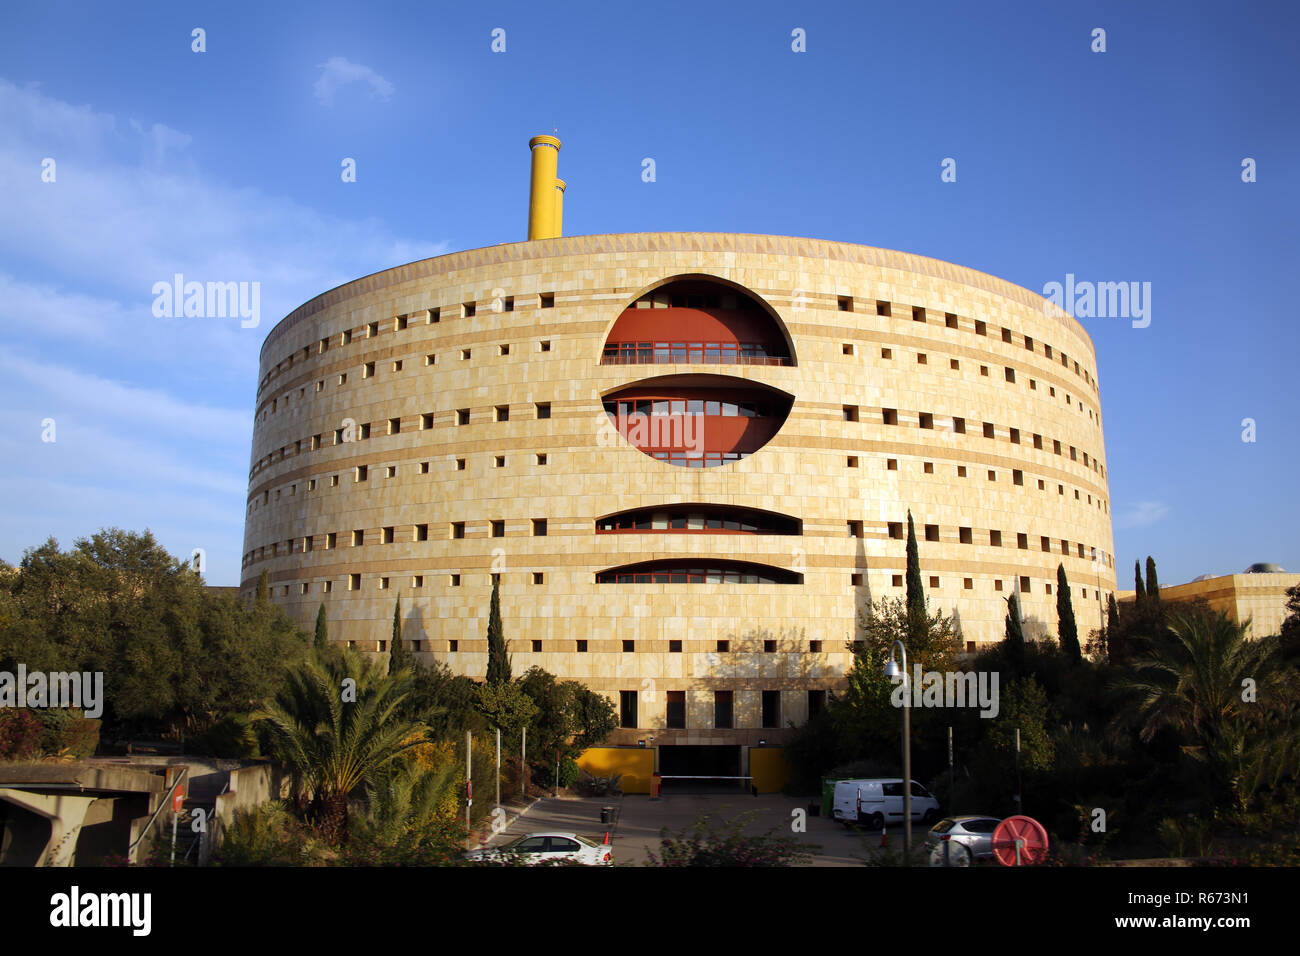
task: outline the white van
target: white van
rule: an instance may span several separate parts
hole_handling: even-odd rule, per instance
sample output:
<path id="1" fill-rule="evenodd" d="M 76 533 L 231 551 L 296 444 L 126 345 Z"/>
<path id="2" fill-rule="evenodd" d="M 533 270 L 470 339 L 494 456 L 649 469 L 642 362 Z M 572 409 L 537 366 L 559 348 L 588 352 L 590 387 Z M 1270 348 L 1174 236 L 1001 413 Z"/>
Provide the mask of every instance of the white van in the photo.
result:
<path id="1" fill-rule="evenodd" d="M 901 778 L 874 778 L 837 781 L 834 788 L 833 818 L 847 825 L 863 824 L 877 830 L 887 824 L 897 824 L 903 822 L 903 782 Z M 931 823 L 940 817 L 939 801 L 919 783 L 911 781 L 911 814 L 913 822 Z"/>

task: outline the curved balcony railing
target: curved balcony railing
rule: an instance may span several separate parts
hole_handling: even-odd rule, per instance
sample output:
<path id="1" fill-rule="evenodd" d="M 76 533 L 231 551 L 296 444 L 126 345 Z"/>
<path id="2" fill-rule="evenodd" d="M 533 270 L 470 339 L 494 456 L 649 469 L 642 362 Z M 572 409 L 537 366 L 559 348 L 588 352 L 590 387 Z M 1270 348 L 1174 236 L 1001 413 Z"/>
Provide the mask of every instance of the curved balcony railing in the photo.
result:
<path id="1" fill-rule="evenodd" d="M 630 342 L 607 344 L 603 349 L 601 365 L 679 364 L 717 364 L 779 366 L 789 366 L 793 364 L 789 357 L 769 354 L 762 343 L 695 342 L 664 342 Z"/>

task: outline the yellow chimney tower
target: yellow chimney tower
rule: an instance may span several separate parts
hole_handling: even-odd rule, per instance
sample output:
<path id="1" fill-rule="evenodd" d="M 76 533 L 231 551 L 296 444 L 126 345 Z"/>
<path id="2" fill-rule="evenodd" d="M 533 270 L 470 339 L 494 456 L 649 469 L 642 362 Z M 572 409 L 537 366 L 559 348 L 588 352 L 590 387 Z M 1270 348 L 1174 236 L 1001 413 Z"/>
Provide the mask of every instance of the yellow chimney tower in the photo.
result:
<path id="1" fill-rule="evenodd" d="M 555 196 L 554 229 L 553 228 L 554 237 L 561 237 L 563 234 L 563 202 L 566 185 L 565 181 L 556 178 L 555 183 Z"/>
<path id="2" fill-rule="evenodd" d="M 528 231 L 528 240 L 552 238 L 559 235 L 557 220 L 557 184 L 558 152 L 562 144 L 558 138 L 547 135 L 537 135 L 528 142 L 531 150 L 531 174 Z"/>

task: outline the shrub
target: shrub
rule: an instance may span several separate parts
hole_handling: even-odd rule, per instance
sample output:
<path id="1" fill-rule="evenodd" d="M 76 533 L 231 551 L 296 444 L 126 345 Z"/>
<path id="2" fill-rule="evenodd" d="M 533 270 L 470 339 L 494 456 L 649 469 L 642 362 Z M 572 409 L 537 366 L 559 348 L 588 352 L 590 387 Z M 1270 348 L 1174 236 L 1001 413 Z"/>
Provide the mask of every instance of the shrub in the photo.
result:
<path id="1" fill-rule="evenodd" d="M 791 866 L 811 862 L 813 846 L 804 844 L 788 836 L 778 834 L 777 827 L 755 836 L 744 832 L 756 815 L 753 811 L 740 814 L 731 821 L 711 826 L 709 814 L 702 814 L 698 817 L 693 831 L 684 830 L 672 836 L 666 827 L 662 830 L 660 855 L 647 851 L 651 865 L 658 867 L 731 867 Z"/>
<path id="2" fill-rule="evenodd" d="M 214 724 L 205 732 L 191 740 L 190 749 L 199 754 L 225 758 L 253 759 L 261 756 L 260 744 L 256 730 L 250 718 L 244 715 L 235 714 L 225 717 Z"/>
<path id="3" fill-rule="evenodd" d="M 36 758 L 41 753 L 41 740 L 46 728 L 43 722 L 28 709 L 17 709 L 5 708 L 0 710 L 0 760 L 28 760 Z"/>
<path id="4" fill-rule="evenodd" d="M 93 755 L 98 748 L 102 722 L 98 719 L 82 718 L 71 721 L 65 733 L 63 740 L 63 746 L 73 759 L 84 759 Z"/>
<path id="5" fill-rule="evenodd" d="M 320 865 L 327 861 L 328 854 L 309 826 L 294 817 L 283 803 L 274 802 L 253 809 L 236 811 L 233 823 L 227 827 L 223 838 L 213 854 L 213 864 L 220 866 L 287 866 Z"/>

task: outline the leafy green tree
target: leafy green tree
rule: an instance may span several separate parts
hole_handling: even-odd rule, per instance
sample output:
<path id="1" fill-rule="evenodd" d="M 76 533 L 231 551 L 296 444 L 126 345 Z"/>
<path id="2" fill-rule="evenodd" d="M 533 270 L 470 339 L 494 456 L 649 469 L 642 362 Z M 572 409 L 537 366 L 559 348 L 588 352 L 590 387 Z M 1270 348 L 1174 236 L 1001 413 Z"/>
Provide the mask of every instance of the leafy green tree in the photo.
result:
<path id="1" fill-rule="evenodd" d="M 489 685 L 498 686 L 509 684 L 511 680 L 511 665 L 507 643 L 504 637 L 500 609 L 499 586 L 499 574 L 492 574 L 492 592 L 487 633 L 488 649 L 488 659 L 486 679 Z"/>
<path id="2" fill-rule="evenodd" d="M 368 782 L 373 782 L 394 760 L 427 740 L 426 728 L 401 717 L 399 710 L 412 685 L 409 673 L 383 674 L 381 662 L 345 648 L 327 657 L 313 655 L 291 671 L 285 688 L 253 717 L 268 727 L 274 750 L 292 774 L 295 791 L 301 798 L 311 797 L 311 814 L 322 836 L 333 844 L 347 840 L 350 796 Z"/>
<path id="3" fill-rule="evenodd" d="M 399 596 L 395 603 L 391 637 L 389 647 L 389 673 L 395 673 L 399 670 L 408 669 L 412 666 L 412 656 L 404 646 L 402 634 L 402 626 Z"/>
<path id="4" fill-rule="evenodd" d="M 955 670 L 961 647 L 956 632 L 954 619 L 939 612 L 932 616 L 927 613 L 921 631 L 913 633 L 912 609 L 898 598 L 883 598 L 861 609 L 858 623 L 861 640 L 854 643 L 855 658 L 870 650 L 883 669 L 895 641 L 902 641 L 907 650 L 909 666 L 921 663 L 923 670 Z"/>
<path id="5" fill-rule="evenodd" d="M 919 638 L 924 632 L 928 621 L 927 606 L 922 584 L 918 548 L 912 515 L 909 508 L 907 518 L 908 524 L 906 554 L 906 595 L 908 619 L 908 634 Z"/>
<path id="6" fill-rule="evenodd" d="M 270 602 L 249 612 L 235 599 L 214 595 L 188 564 L 169 555 L 152 536 L 105 528 L 64 552 L 53 539 L 24 553 L 22 564 L 0 577 L 7 624 L 0 633 L 0 665 L 24 661 L 30 670 L 104 672 L 105 678 L 104 736 L 202 734 L 219 722 L 247 713 L 278 687 L 286 666 L 303 655 L 307 638 Z"/>
<path id="7" fill-rule="evenodd" d="M 591 690 L 576 680 L 561 681 L 544 669 L 534 666 L 527 671 L 520 680 L 521 689 L 535 704 L 537 712 L 530 724 L 529 741 L 536 741 L 537 752 L 550 755 L 559 752 L 564 756 L 574 756 L 584 749 L 601 744 L 618 725 L 617 715 L 608 698 Z"/>
<path id="8" fill-rule="evenodd" d="M 1033 773 L 1049 773 L 1054 767 L 1056 750 L 1052 731 L 1056 722 L 1056 716 L 1044 690 L 1034 676 L 1011 682 L 1001 690 L 999 716 L 993 718 L 983 743 L 996 757 L 996 762 L 1005 771 L 1015 766 L 1015 736 L 1018 729 L 1020 734 L 1020 764 L 1022 771 Z"/>
<path id="9" fill-rule="evenodd" d="M 1057 597 L 1058 631 L 1061 649 L 1065 652 L 1069 659 L 1076 662 L 1082 660 L 1082 655 L 1072 603 L 1069 584 L 1063 564 L 1058 564 L 1057 579 Z"/>
<path id="10" fill-rule="evenodd" d="M 425 724 L 432 739 L 463 742 L 466 729 L 476 734 L 484 731 L 488 726 L 478 708 L 478 685 L 467 676 L 454 673 L 446 663 L 436 660 L 427 665 L 415 660 L 411 673 L 412 691 L 403 703 L 400 713 L 407 719 Z"/>
<path id="11" fill-rule="evenodd" d="M 308 651 L 308 636 L 288 620 L 279 608 L 260 616 L 248 614 L 234 597 L 209 597 L 200 619 L 197 648 L 182 664 L 183 671 L 194 675 L 183 684 L 189 691 L 169 721 L 185 727 L 192 733 L 201 732 L 219 722 L 231 719 L 243 720 L 267 698 L 273 696 L 287 678 L 287 669 L 303 659 Z"/>
<path id="12" fill-rule="evenodd" d="M 883 674 L 895 642 L 901 640 L 908 653 L 908 681 L 914 681 L 915 670 L 948 672 L 956 669 L 960 648 L 953 619 L 940 613 L 926 617 L 923 632 L 914 632 L 912 618 L 904 599 L 886 597 L 863 608 L 859 616 L 860 639 L 852 644 L 854 662 L 846 675 L 847 687 L 843 694 L 828 701 L 826 712 L 835 729 L 837 764 L 897 751 L 901 717 L 892 699 L 896 684 Z M 925 708 L 912 710 L 913 742 L 938 738 L 937 726 L 949 719 L 948 711 L 941 708 Z M 825 734 L 822 722 L 812 721 L 795 730 L 792 751 L 797 754 L 824 754 L 823 746 L 804 739 L 807 735 Z M 814 767 L 802 766 L 795 769 L 806 778 L 828 771 L 830 766 Z"/>
<path id="13" fill-rule="evenodd" d="M 478 709 L 490 726 L 501 729 L 503 735 L 512 739 L 523 727 L 527 726 L 537 717 L 538 707 L 525 692 L 519 680 L 495 684 L 489 682 L 476 686 Z"/>
<path id="14" fill-rule="evenodd" d="M 319 606 L 315 624 L 314 643 L 315 649 L 324 651 L 329 645 L 328 642 L 327 619 L 326 610 L 323 601 Z"/>

